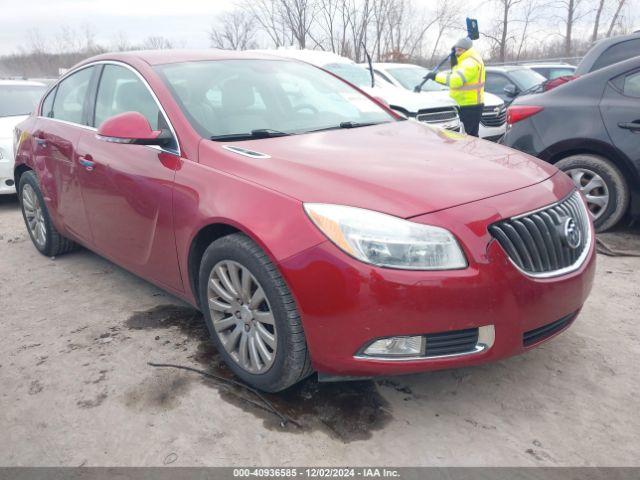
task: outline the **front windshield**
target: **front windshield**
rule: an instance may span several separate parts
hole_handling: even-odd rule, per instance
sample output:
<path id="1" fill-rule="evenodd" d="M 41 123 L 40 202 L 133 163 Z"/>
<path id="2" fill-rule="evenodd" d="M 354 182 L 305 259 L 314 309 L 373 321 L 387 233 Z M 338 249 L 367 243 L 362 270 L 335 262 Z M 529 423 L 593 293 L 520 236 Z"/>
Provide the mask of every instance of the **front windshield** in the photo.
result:
<path id="1" fill-rule="evenodd" d="M 359 65 L 346 63 L 334 63 L 332 64 L 328 64 L 323 67 L 334 74 L 360 88 L 364 88 L 371 87 L 371 75 L 369 70 Z"/>
<path id="2" fill-rule="evenodd" d="M 210 138 L 246 135 L 257 131 L 262 133 L 295 134 L 343 126 L 353 126 L 394 121 L 394 117 L 374 102 L 347 84 L 315 67 L 306 64 L 284 60 L 220 60 L 169 64 L 156 67 L 194 127 L 204 138 Z"/>
<path id="3" fill-rule="evenodd" d="M 0 85 L 0 117 L 16 116 L 27 115 L 33 112 L 45 90 L 45 86 L 17 85 Z"/>
<path id="4" fill-rule="evenodd" d="M 515 79 L 522 91 L 529 89 L 542 83 L 546 81 L 546 78 L 538 73 L 528 68 L 523 68 L 521 69 L 512 70 L 508 73 Z"/>
<path id="5" fill-rule="evenodd" d="M 405 88 L 413 91 L 415 87 L 421 83 L 426 75 L 429 73 L 429 70 L 423 67 L 399 67 L 395 68 L 390 68 L 386 71 L 392 76 Z M 432 80 L 428 80 L 422 87 L 422 91 L 439 91 L 446 90 L 448 88 Z"/>

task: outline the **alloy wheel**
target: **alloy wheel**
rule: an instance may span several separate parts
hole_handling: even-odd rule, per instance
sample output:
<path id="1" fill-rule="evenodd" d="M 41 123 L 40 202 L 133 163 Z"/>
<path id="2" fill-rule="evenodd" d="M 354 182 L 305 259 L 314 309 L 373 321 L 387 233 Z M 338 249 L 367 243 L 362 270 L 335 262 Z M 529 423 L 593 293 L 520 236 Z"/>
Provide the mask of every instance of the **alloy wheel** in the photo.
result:
<path id="1" fill-rule="evenodd" d="M 22 206 L 30 233 L 38 247 L 44 248 L 46 243 L 46 223 L 45 223 L 43 211 L 39 198 L 31 185 L 26 184 L 22 191 Z"/>
<path id="2" fill-rule="evenodd" d="M 275 359 L 277 343 L 277 335 L 274 315 L 261 285 L 248 269 L 235 261 L 224 260 L 217 263 L 212 270 L 209 277 L 207 295 L 214 330 L 225 349 L 235 362 L 243 369 L 252 374 L 262 374 L 269 370 Z"/>
<path id="3" fill-rule="evenodd" d="M 601 176 L 590 170 L 582 168 L 573 168 L 564 172 L 571 177 L 574 183 L 584 195 L 589 209 L 594 219 L 598 219 L 606 210 L 609 204 L 610 198 L 609 191 L 605 182 Z"/>

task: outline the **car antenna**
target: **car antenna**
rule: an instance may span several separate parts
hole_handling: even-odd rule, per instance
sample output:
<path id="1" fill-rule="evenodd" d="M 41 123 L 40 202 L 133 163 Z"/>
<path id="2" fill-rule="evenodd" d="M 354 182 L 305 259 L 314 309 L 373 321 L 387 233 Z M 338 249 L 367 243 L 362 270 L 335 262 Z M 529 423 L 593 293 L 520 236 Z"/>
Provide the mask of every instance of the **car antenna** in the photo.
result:
<path id="1" fill-rule="evenodd" d="M 367 48 L 364 42 L 362 42 L 362 46 L 364 50 L 366 58 L 367 58 L 368 68 L 370 73 L 371 79 L 371 88 L 375 87 L 375 77 L 373 69 L 371 57 L 367 50 Z"/>

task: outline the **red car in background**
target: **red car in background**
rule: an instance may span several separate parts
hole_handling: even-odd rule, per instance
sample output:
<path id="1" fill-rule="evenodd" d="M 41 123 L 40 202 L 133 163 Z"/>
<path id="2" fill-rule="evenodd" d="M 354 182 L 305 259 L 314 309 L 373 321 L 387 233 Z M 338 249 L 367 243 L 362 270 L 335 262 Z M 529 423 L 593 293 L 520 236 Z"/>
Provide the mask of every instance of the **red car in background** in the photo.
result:
<path id="1" fill-rule="evenodd" d="M 568 327 L 578 314 L 591 288 L 595 267 L 593 227 L 584 203 L 570 179 L 549 164 L 505 147 L 407 120 L 339 78 L 308 64 L 256 54 L 216 51 L 193 52 L 167 51 L 108 54 L 94 57 L 73 68 L 48 91 L 36 113 L 17 127 L 15 179 L 26 225 L 37 250 L 51 257 L 83 245 L 203 310 L 214 343 L 237 376 L 263 390 L 278 392 L 317 370 L 321 379 L 398 374 L 479 364 L 526 351 Z"/>

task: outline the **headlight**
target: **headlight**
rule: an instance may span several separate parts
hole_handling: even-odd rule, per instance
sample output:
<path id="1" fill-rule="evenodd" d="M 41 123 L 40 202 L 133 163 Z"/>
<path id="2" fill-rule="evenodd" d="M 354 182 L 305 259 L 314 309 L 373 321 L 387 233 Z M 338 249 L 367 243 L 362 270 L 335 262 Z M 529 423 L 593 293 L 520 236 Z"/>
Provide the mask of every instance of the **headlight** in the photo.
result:
<path id="1" fill-rule="evenodd" d="M 415 223 L 393 216 L 359 208 L 327 204 L 304 204 L 305 210 L 313 222 L 331 241 L 348 254 L 364 262 L 379 266 L 401 269 L 416 270 L 437 270 L 460 269 L 468 266 L 465 257 L 458 243 L 451 233 L 443 228 Z"/>

